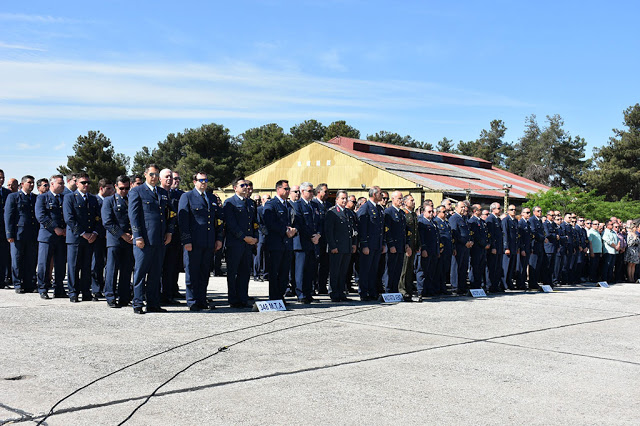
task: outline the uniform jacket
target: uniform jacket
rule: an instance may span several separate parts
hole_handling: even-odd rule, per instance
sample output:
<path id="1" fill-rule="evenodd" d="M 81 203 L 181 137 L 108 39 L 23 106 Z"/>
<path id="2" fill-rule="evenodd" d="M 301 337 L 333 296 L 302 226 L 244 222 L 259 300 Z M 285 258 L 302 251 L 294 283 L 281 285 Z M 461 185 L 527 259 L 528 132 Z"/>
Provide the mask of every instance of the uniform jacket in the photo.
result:
<path id="1" fill-rule="evenodd" d="M 381 206 L 375 205 L 369 200 L 363 204 L 357 212 L 358 224 L 358 233 L 360 248 L 368 248 L 371 250 L 381 250 L 383 245 L 384 219 L 384 214 Z"/>
<path id="2" fill-rule="evenodd" d="M 384 212 L 384 217 L 385 233 L 384 231 L 385 242 L 388 248 L 395 247 L 397 251 L 404 251 L 408 233 L 404 211 L 397 209 L 393 206 L 389 206 Z"/>
<path id="3" fill-rule="evenodd" d="M 476 253 L 484 250 L 488 243 L 488 232 L 486 223 L 480 218 L 476 216 L 472 216 L 468 221 L 470 237 L 474 244 L 471 249 L 472 253 Z"/>
<path id="4" fill-rule="evenodd" d="M 504 250 L 510 250 L 511 254 L 515 254 L 518 250 L 518 224 L 515 218 L 512 219 L 508 214 L 506 217 L 502 219 L 501 224 L 502 231 L 503 237 L 503 246 Z"/>
<path id="5" fill-rule="evenodd" d="M 258 238 L 258 225 L 255 204 L 251 202 L 248 202 L 246 198 L 241 199 L 236 194 L 224 201 L 223 208 L 223 218 L 225 226 L 225 236 L 226 240 L 225 244 L 228 246 L 243 246 L 248 244 L 243 239 L 246 237 Z"/>
<path id="6" fill-rule="evenodd" d="M 420 244 L 421 242 L 420 250 L 426 250 L 429 256 L 437 258 L 440 252 L 441 245 L 440 242 L 440 234 L 436 224 L 433 221 L 426 218 L 422 214 L 417 218 L 418 230 L 420 237 Z M 421 254 L 416 253 L 416 257 Z"/>
<path id="7" fill-rule="evenodd" d="M 121 238 L 124 233 L 132 233 L 128 212 L 128 201 L 118 194 L 105 198 L 101 211 L 102 222 L 106 232 L 106 239 L 107 247 L 116 247 L 121 244 L 126 245 L 131 245 Z"/>
<path id="8" fill-rule="evenodd" d="M 532 252 L 539 252 L 544 250 L 544 242 L 545 238 L 543 225 L 541 220 L 536 217 L 532 215 L 529 219 L 529 223 L 531 231 L 532 237 Z"/>
<path id="9" fill-rule="evenodd" d="M 466 218 L 455 212 L 449 219 L 449 223 L 451 228 L 452 236 L 456 249 L 460 250 L 464 249 L 467 242 L 470 241 L 470 237 L 468 224 Z"/>
<path id="10" fill-rule="evenodd" d="M 355 245 L 355 240 L 353 234 L 353 224 L 347 211 L 349 209 L 342 209 L 338 212 L 338 206 L 332 206 L 327 212 L 325 216 L 325 224 L 324 231 L 327 241 L 329 251 L 337 248 L 339 253 L 347 254 L 351 253 L 352 245 Z"/>
<path id="11" fill-rule="evenodd" d="M 440 242 L 440 248 L 444 250 L 444 253 L 451 253 L 453 250 L 453 246 L 455 242 L 452 237 L 451 229 L 448 220 L 444 220 L 439 218 L 440 217 L 436 217 L 432 220 L 437 227 L 439 232 Z"/>
<path id="12" fill-rule="evenodd" d="M 81 240 L 83 234 L 97 232 L 97 226 L 101 219 L 98 202 L 96 196 L 88 193 L 85 200 L 80 192 L 77 190 L 72 193 L 65 195 L 63 199 L 63 207 L 64 219 L 67 225 L 66 234 L 66 242 L 69 244 L 78 244 Z"/>
<path id="13" fill-rule="evenodd" d="M 307 202 L 301 198 L 292 204 L 294 215 L 294 226 L 299 232 L 293 237 L 293 249 L 299 251 L 310 251 L 314 250 L 314 245 L 311 240 L 312 235 L 317 233 L 324 234 L 324 230 L 319 230 L 319 218 L 316 214 L 315 209 L 311 202 Z"/>
<path id="14" fill-rule="evenodd" d="M 56 236 L 55 232 L 55 228 L 66 229 L 63 212 L 63 194 L 56 195 L 49 191 L 46 192 L 37 196 L 35 210 L 36 218 L 40 224 L 40 229 L 38 235 L 38 241 L 41 242 L 49 243 L 52 237 Z"/>
<path id="15" fill-rule="evenodd" d="M 169 196 L 166 190 L 158 186 L 156 188 L 157 196 L 145 182 L 130 191 L 128 198 L 128 211 L 134 239 L 143 238 L 145 243 L 149 245 L 160 245 L 164 244 L 164 235 L 167 233 L 173 233 L 175 220 L 175 212 L 171 211 L 169 204 Z"/>
<path id="16" fill-rule="evenodd" d="M 6 197 L 4 216 L 6 238 L 13 238 L 18 241 L 23 240 L 27 241 L 31 240 L 36 241 L 39 226 L 35 214 L 35 207 L 37 196 L 33 192 L 27 195 L 20 190 L 15 193 L 11 193 Z"/>
<path id="17" fill-rule="evenodd" d="M 405 214 L 405 218 L 407 229 L 407 242 L 411 248 L 414 253 L 419 249 L 421 245 L 420 240 L 420 235 L 418 229 L 418 217 L 415 211 L 411 212 L 403 210 Z"/>
<path id="18" fill-rule="evenodd" d="M 546 238 L 548 242 L 544 243 L 544 247 L 545 253 L 549 254 L 553 254 L 557 252 L 559 244 L 558 235 L 558 227 L 556 223 L 552 220 L 548 220 L 543 223 L 544 233 Z"/>
<path id="19" fill-rule="evenodd" d="M 491 247 L 491 249 L 495 249 L 498 254 L 504 253 L 503 238 L 502 228 L 501 224 L 501 220 L 492 213 L 487 216 L 486 222 L 488 230 L 488 235 Z"/>
<path id="20" fill-rule="evenodd" d="M 206 248 L 215 248 L 215 241 L 222 241 L 223 237 L 222 234 L 223 224 L 222 215 L 214 197 L 205 191 L 202 195 L 194 188 L 194 189 L 181 195 L 178 206 L 178 222 L 180 230 L 180 235 L 182 244 L 191 244 L 195 247 Z"/>
<path id="21" fill-rule="evenodd" d="M 266 250 L 277 251 L 293 250 L 293 238 L 286 237 L 287 227 L 293 227 L 295 215 L 290 203 L 286 201 L 283 204 L 276 196 L 266 203 L 263 213 L 267 233 L 265 241 Z"/>
<path id="22" fill-rule="evenodd" d="M 9 189 L 0 186 L 0 232 L 2 232 L 2 235 L 5 235 L 5 223 L 4 214 L 6 202 L 8 195 L 12 193 Z"/>

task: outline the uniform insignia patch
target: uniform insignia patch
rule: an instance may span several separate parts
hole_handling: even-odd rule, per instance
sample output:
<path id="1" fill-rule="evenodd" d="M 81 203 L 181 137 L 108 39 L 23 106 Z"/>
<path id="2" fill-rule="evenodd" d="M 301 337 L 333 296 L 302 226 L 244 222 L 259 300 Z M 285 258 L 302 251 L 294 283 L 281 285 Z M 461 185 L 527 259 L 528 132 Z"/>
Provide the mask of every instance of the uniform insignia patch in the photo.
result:
<path id="1" fill-rule="evenodd" d="M 217 223 L 218 226 L 222 225 L 223 221 L 221 219 L 217 219 L 216 223 Z"/>
<path id="2" fill-rule="evenodd" d="M 177 214 L 173 211 L 170 211 L 169 216 L 169 218 L 174 218 L 176 215 Z"/>
<path id="3" fill-rule="evenodd" d="M 258 229 L 259 227 L 258 223 L 253 222 L 255 223 L 253 225 L 254 229 Z"/>

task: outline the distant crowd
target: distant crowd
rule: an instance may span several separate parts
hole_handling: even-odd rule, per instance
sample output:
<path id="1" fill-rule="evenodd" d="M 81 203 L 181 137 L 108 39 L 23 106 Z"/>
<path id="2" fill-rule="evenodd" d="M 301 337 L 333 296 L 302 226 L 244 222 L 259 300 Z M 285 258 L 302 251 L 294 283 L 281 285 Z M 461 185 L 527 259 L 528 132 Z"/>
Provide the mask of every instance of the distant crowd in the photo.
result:
<path id="1" fill-rule="evenodd" d="M 178 172 L 149 165 L 142 176 L 119 176 L 115 181 L 100 179 L 97 194 L 88 193 L 91 180 L 85 172 L 36 180 L 32 175 L 6 180 L 0 169 L 0 228 L 7 237 L 0 239 L 0 287 L 12 287 L 18 294 L 38 292 L 42 299 L 67 298 L 72 302 L 105 300 L 109 308 L 132 306 L 134 313 L 165 312 L 164 306 L 185 304 L 190 311 L 215 310 L 216 303 L 206 295 L 210 275 L 226 275 L 228 305 L 239 310 L 252 307 L 253 298 L 249 296 L 249 280 L 269 281 L 269 299 L 310 305 L 326 295 L 326 301 L 338 303 L 352 300 L 349 295 L 357 295 L 361 301 L 375 301 L 383 293 L 401 293 L 406 302 L 452 294 L 467 295 L 470 289 L 483 289 L 491 294 L 514 290 L 539 290 L 541 285 L 571 285 L 587 282 L 637 282 L 640 244 L 639 223 L 611 218 L 604 223 L 555 210 L 544 213 L 540 207 L 518 209 L 511 204 L 505 213 L 496 201 L 486 209 L 479 204 L 445 199 L 440 205 L 426 199 L 418 207 L 412 195 L 371 186 L 367 197 L 358 198 L 341 189 L 336 192 L 334 205 L 329 204 L 330 189 L 323 183 L 316 185 L 306 181 L 294 186 L 284 179 L 274 182 L 274 195 L 253 193 L 253 183 L 241 177 L 232 182 L 234 195 L 223 201 L 208 189 L 208 175 L 200 171 L 189 178 L 195 188 L 186 192 L 180 189 L 182 178 Z M 185 271 L 186 293 L 179 293 L 178 276 Z"/>

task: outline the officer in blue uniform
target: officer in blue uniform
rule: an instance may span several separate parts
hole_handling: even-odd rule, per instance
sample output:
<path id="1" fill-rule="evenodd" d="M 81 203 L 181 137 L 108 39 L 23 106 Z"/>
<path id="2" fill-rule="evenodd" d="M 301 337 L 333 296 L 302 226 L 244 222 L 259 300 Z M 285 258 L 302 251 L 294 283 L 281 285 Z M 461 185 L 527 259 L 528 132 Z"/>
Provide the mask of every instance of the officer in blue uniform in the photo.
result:
<path id="1" fill-rule="evenodd" d="M 566 257 L 567 252 L 568 238 L 562 225 L 563 221 L 559 211 L 554 211 L 554 218 L 556 226 L 557 234 L 559 238 L 558 243 L 558 248 L 556 252 L 554 267 L 553 276 L 552 280 L 554 285 L 560 285 L 563 281 L 563 263 Z"/>
<path id="2" fill-rule="evenodd" d="M 63 197 L 63 209 L 64 217 L 67 227 L 66 232 L 69 298 L 72 303 L 79 302 L 78 295 L 82 293 L 82 301 L 95 299 L 91 293 L 91 266 L 93 250 L 93 245 L 97 237 L 97 223 L 101 220 L 97 198 L 88 192 L 91 178 L 85 173 L 79 173 L 77 177 L 77 190 Z"/>
<path id="3" fill-rule="evenodd" d="M 383 250 L 384 215 L 382 208 L 378 204 L 382 198 L 382 192 L 379 186 L 374 186 L 369 189 L 369 200 L 363 204 L 357 212 L 358 222 L 358 233 L 360 250 L 359 259 L 360 263 L 359 278 L 359 290 L 361 301 L 370 301 L 377 300 L 378 294 L 376 287 L 376 282 L 380 256 Z"/>
<path id="4" fill-rule="evenodd" d="M 4 215 L 6 200 L 11 191 L 4 187 L 5 176 L 4 171 L 0 169 L 0 235 L 3 235 L 0 238 L 0 289 L 5 287 L 7 281 L 10 276 L 11 262 L 10 249 L 10 245 L 6 238 L 5 224 Z"/>
<path id="5" fill-rule="evenodd" d="M 143 299 L 146 294 L 147 307 L 146 312 L 167 312 L 160 305 L 160 293 L 162 261 L 164 256 L 165 245 L 171 242 L 175 217 L 172 217 L 169 205 L 169 193 L 161 187 L 156 186 L 159 179 L 159 168 L 152 164 L 145 169 L 145 183 L 130 190 L 128 210 L 135 245 L 134 250 L 135 265 L 134 270 L 134 292 L 133 307 L 134 313 L 144 314 L 143 305 Z"/>
<path id="6" fill-rule="evenodd" d="M 46 281 L 51 275 L 51 259 L 55 270 L 54 297 L 59 298 L 67 296 L 64 286 L 67 250 L 66 240 L 66 225 L 64 221 L 63 206 L 64 177 L 60 175 L 55 175 L 50 178 L 50 190 L 38 196 L 36 201 L 35 210 L 36 217 L 41 226 L 38 235 L 38 270 L 37 274 L 38 288 L 41 298 L 49 300 L 48 289 L 51 283 Z"/>
<path id="7" fill-rule="evenodd" d="M 502 288 L 511 290 L 515 289 L 514 280 L 517 261 L 519 255 L 518 244 L 518 224 L 515 215 L 516 209 L 515 205 L 508 205 L 507 215 L 501 220 L 501 226 L 503 238 L 503 248 L 504 248 L 502 260 Z"/>
<path id="8" fill-rule="evenodd" d="M 391 195 L 391 205 L 384 212 L 384 222 L 385 228 L 384 237 L 387 248 L 386 267 L 383 276 L 383 284 L 386 293 L 397 293 L 399 290 L 398 286 L 402 270 L 403 260 L 405 256 L 411 257 L 412 250 L 407 242 L 408 232 L 404 211 L 401 210 L 403 197 L 401 191 L 394 191 Z"/>
<path id="9" fill-rule="evenodd" d="M 293 239 L 295 281 L 296 285 L 295 291 L 298 301 L 302 303 L 310 303 L 314 300 L 312 296 L 313 290 L 313 281 L 317 268 L 316 253 L 315 249 L 324 231 L 320 232 L 319 227 L 319 218 L 315 213 L 316 208 L 311 202 L 313 198 L 314 191 L 313 186 L 310 182 L 302 182 L 299 187 L 301 194 L 301 198 L 291 204 L 295 215 L 293 226 L 299 231 Z"/>
<path id="10" fill-rule="evenodd" d="M 106 232 L 101 219 L 96 224 L 97 238 L 93 244 L 92 271 L 92 277 L 91 290 L 94 301 L 103 296 L 104 284 L 104 272 L 107 252 L 106 247 Z M 112 180 L 103 177 L 99 182 L 99 191 L 96 197 L 98 203 L 100 215 L 103 204 L 105 198 L 114 194 L 114 186 Z"/>
<path id="11" fill-rule="evenodd" d="M 547 242 L 544 243 L 544 249 L 546 260 L 546 266 L 542 280 L 543 284 L 552 286 L 554 284 L 553 279 L 555 268 L 556 253 L 558 249 L 559 243 L 558 227 L 554 220 L 554 211 L 548 211 L 546 215 L 547 219 L 543 224 L 545 237 Z"/>
<path id="12" fill-rule="evenodd" d="M 545 255 L 544 250 L 544 243 L 548 242 L 545 237 L 544 230 L 541 219 L 541 209 L 539 206 L 535 206 L 533 210 L 533 214 L 529 219 L 529 223 L 532 235 L 531 255 L 529 259 L 529 289 L 535 290 L 540 288 L 539 283 L 543 275 Z"/>
<path id="13" fill-rule="evenodd" d="M 248 289 L 253 248 L 257 245 L 258 226 L 256 212 L 254 205 L 247 197 L 247 182 L 241 178 L 237 178 L 231 183 L 236 194 L 224 201 L 223 214 L 225 226 L 227 272 L 228 298 L 231 308 L 249 308 L 253 307 L 248 302 Z"/>
<path id="14" fill-rule="evenodd" d="M 316 196 L 310 201 L 315 209 L 315 213 L 318 218 L 318 229 L 321 235 L 319 242 L 315 247 L 317 258 L 317 273 L 314 277 L 318 294 L 328 294 L 327 284 L 329 276 L 329 256 L 327 248 L 327 242 L 322 233 L 324 229 L 324 220 L 326 213 L 330 206 L 327 200 L 329 193 L 328 187 L 326 183 L 319 183 L 315 190 Z"/>
<path id="15" fill-rule="evenodd" d="M 434 220 L 439 232 L 441 254 L 439 260 L 437 268 L 437 276 L 436 285 L 439 294 L 447 295 L 450 294 L 446 286 L 447 283 L 450 279 L 451 264 L 453 256 L 455 256 L 456 252 L 454 248 L 455 241 L 453 240 L 450 226 L 447 218 L 448 212 L 447 206 L 441 205 L 436 208 L 437 217 Z"/>
<path id="16" fill-rule="evenodd" d="M 527 288 L 529 258 L 531 254 L 531 245 L 532 237 L 529 220 L 531 213 L 530 208 L 524 207 L 521 214 L 521 218 L 518 223 L 519 253 L 516 268 L 516 288 L 520 290 L 526 290 Z"/>
<path id="17" fill-rule="evenodd" d="M 467 293 L 467 274 L 469 263 L 470 250 L 473 245 L 469 231 L 467 220 L 467 205 L 462 201 L 457 203 L 454 214 L 449 218 L 449 222 L 452 234 L 452 238 L 455 242 L 456 255 L 452 257 L 451 270 L 451 283 L 453 288 L 459 295 L 463 295 Z"/>
<path id="18" fill-rule="evenodd" d="M 325 223 L 324 234 L 326 237 L 329 251 L 330 265 L 329 295 L 332 302 L 336 302 L 351 301 L 346 295 L 346 276 L 351 254 L 356 252 L 356 243 L 353 230 L 354 223 L 348 213 L 347 205 L 348 197 L 347 191 L 339 190 L 336 195 L 336 204 L 327 211 L 325 218 Z"/>
<path id="19" fill-rule="evenodd" d="M 181 303 L 174 298 L 179 292 L 178 281 L 179 273 L 183 266 L 183 250 L 179 230 L 179 221 L 174 219 L 174 228 L 172 234 L 171 242 L 165 246 L 163 261 L 161 284 L 161 305 L 178 305 Z M 160 178 L 159 185 L 168 193 L 170 216 L 177 216 L 178 212 L 178 206 L 182 191 L 174 189 L 173 180 L 174 173 L 169 169 L 162 169 L 160 172 Z"/>
<path id="20" fill-rule="evenodd" d="M 502 259 L 504 252 L 502 229 L 500 215 L 502 209 L 499 203 L 495 202 L 490 205 L 491 213 L 486 220 L 491 248 L 487 256 L 488 267 L 490 283 L 489 291 L 494 292 L 504 292 L 505 289 L 502 285 Z"/>
<path id="21" fill-rule="evenodd" d="M 472 206 L 473 213 L 472 217 L 468 220 L 470 237 L 474 244 L 470 250 L 470 262 L 471 264 L 469 274 L 470 287 L 473 289 L 478 289 L 482 288 L 483 281 L 485 277 L 487 264 L 487 249 L 490 248 L 488 238 L 488 234 L 487 225 L 481 217 L 482 207 L 478 203 Z"/>
<path id="22" fill-rule="evenodd" d="M 269 300 L 276 300 L 280 299 L 284 301 L 284 295 L 287 288 L 292 257 L 293 245 L 293 238 L 297 232 L 293 225 L 295 216 L 293 210 L 288 202 L 290 187 L 287 180 L 279 180 L 276 184 L 276 196 L 266 203 L 263 213 L 267 232 L 265 246 L 270 255 L 269 274 Z"/>
<path id="23" fill-rule="evenodd" d="M 131 300 L 131 279 L 134 261 L 133 250 L 133 237 L 128 212 L 128 196 L 130 188 L 130 178 L 126 175 L 121 175 L 116 179 L 115 194 L 104 199 L 101 211 L 102 222 L 106 231 L 107 261 L 105 272 L 105 282 L 104 293 L 109 307 L 116 308 L 127 306 Z M 117 301 L 116 298 L 116 282 L 117 284 Z"/>
<path id="24" fill-rule="evenodd" d="M 579 217 L 574 225 L 574 228 L 578 245 L 576 256 L 575 281 L 580 282 L 583 278 L 584 273 L 587 262 L 586 250 L 589 246 L 586 230 L 584 227 L 584 217 Z M 630 281 L 634 281 L 631 277 Z"/>
<path id="25" fill-rule="evenodd" d="M 261 197 L 262 204 L 257 207 L 258 238 L 258 242 L 256 248 L 256 254 L 254 258 L 253 271 L 254 280 L 259 281 L 268 280 L 268 268 L 267 270 L 268 260 L 264 248 L 264 244 L 266 236 L 266 230 L 263 217 L 264 204 L 272 198 L 269 194 L 266 194 Z"/>
<path id="26" fill-rule="evenodd" d="M 207 289 L 209 278 L 210 265 L 214 252 L 222 248 L 222 232 L 223 226 L 222 215 L 214 197 L 206 193 L 208 182 L 207 173 L 199 172 L 193 176 L 194 189 L 183 194 L 180 199 L 178 209 L 178 219 L 184 251 L 186 294 L 187 305 L 191 311 L 199 311 L 203 309 L 213 309 L 214 305 L 209 305 L 207 298 Z"/>
<path id="27" fill-rule="evenodd" d="M 32 193 L 35 182 L 34 176 L 26 175 L 21 178 L 22 188 L 16 192 L 7 195 L 4 215 L 6 239 L 10 244 L 12 271 L 12 279 L 14 287 L 16 293 L 29 293 L 35 291 L 36 287 L 34 281 L 36 270 L 38 224 L 35 214 L 36 194 Z"/>
<path id="28" fill-rule="evenodd" d="M 434 208 L 432 203 L 425 201 L 422 207 L 422 215 L 419 216 L 417 221 L 420 245 L 419 253 L 416 253 L 415 260 L 415 266 L 418 296 L 418 302 L 422 302 L 424 297 L 437 296 L 440 292 L 440 284 L 437 280 L 437 270 L 441 252 L 440 243 L 440 234 L 434 221 Z"/>
<path id="29" fill-rule="evenodd" d="M 565 284 L 573 284 L 574 280 L 573 274 L 573 270 L 575 266 L 576 242 L 575 237 L 571 223 L 571 213 L 566 213 L 561 227 L 566 237 L 566 249 L 563 254 L 562 261 L 562 268 L 561 281 Z"/>

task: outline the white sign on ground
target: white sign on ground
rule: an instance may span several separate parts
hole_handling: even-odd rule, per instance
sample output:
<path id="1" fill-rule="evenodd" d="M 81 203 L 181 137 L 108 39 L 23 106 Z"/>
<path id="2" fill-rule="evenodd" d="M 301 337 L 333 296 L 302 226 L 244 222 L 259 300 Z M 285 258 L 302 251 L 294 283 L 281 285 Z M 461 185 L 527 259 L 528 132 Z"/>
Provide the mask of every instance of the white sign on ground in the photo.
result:
<path id="1" fill-rule="evenodd" d="M 381 295 L 385 303 L 395 303 L 402 302 L 405 300 L 404 299 L 401 293 L 383 293 Z"/>
<path id="2" fill-rule="evenodd" d="M 597 284 L 601 287 L 605 288 L 609 288 L 609 286 L 607 282 L 606 281 L 597 282 L 599 283 Z"/>
<path id="3" fill-rule="evenodd" d="M 553 292 L 553 288 L 549 285 L 542 285 L 541 287 L 543 292 Z"/>
<path id="4" fill-rule="evenodd" d="M 470 290 L 472 297 L 476 298 L 479 297 L 487 297 L 487 295 L 483 289 L 470 289 Z"/>
<path id="5" fill-rule="evenodd" d="M 268 300 L 266 301 L 256 301 L 255 303 L 257 308 L 259 312 L 282 311 L 286 311 L 287 309 L 282 300 Z"/>

